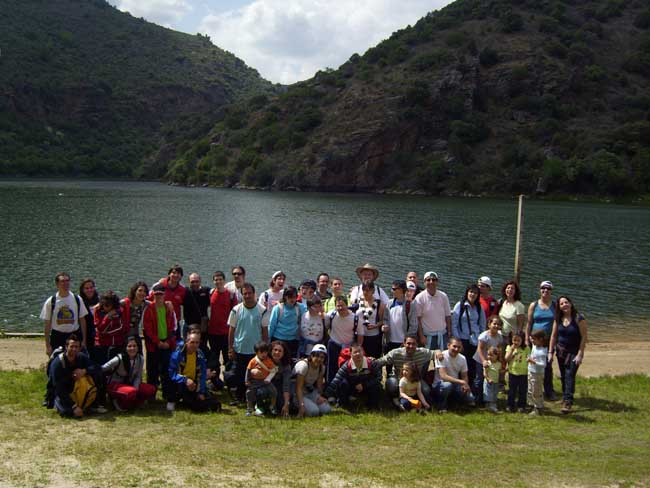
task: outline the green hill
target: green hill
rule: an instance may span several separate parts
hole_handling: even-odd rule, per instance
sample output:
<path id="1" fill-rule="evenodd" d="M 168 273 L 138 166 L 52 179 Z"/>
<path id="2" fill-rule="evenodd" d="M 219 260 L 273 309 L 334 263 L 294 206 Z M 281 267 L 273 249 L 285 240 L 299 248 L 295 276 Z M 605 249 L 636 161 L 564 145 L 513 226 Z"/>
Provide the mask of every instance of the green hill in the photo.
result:
<path id="1" fill-rule="evenodd" d="M 602 194 L 626 194 L 650 192 L 650 10 L 647 1 L 637 0 L 460 0 L 398 32 L 361 56 L 355 54 L 338 69 L 320 72 L 310 80 L 292 85 L 282 95 L 261 95 L 226 107 L 217 123 L 171 164 L 166 177 L 175 182 L 318 190 L 420 192 L 437 194 L 535 192 Z"/>
<path id="2" fill-rule="evenodd" d="M 187 149 L 188 142 L 203 135 L 218 119 L 218 110 L 223 105 L 254 94 L 272 92 L 273 86 L 232 54 L 215 47 L 207 37 L 187 35 L 158 26 L 119 11 L 102 0 L 0 0 L 0 175 L 65 175 L 132 176 L 156 177 L 163 174 L 168 160 Z"/>

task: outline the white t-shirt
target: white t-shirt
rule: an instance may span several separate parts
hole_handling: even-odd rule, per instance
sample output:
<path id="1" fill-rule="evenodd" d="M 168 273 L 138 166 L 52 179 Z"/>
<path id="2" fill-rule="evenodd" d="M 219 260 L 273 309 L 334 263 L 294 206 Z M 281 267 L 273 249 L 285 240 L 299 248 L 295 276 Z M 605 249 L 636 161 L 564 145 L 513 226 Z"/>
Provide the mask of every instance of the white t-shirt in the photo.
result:
<path id="1" fill-rule="evenodd" d="M 389 314 L 389 321 L 390 326 L 389 333 L 389 342 L 396 343 L 403 343 L 406 334 L 407 324 L 405 318 L 405 303 L 400 304 L 396 304 L 391 308 L 386 307 L 384 314 Z M 414 307 L 412 303 L 410 307 Z"/>
<path id="2" fill-rule="evenodd" d="M 417 295 L 413 301 L 416 305 L 417 309 L 417 317 L 421 320 L 423 333 L 426 335 L 431 335 L 446 330 L 446 317 L 451 316 L 451 311 L 448 297 L 444 292 L 437 290 L 435 295 L 431 296 L 426 289 Z"/>
<path id="3" fill-rule="evenodd" d="M 236 294 L 238 304 L 243 302 L 243 297 L 241 291 L 236 286 L 234 281 L 229 281 L 231 282 L 228 282 L 224 285 L 227 290 L 232 293 Z"/>
<path id="4" fill-rule="evenodd" d="M 341 317 L 337 312 L 330 320 L 331 314 L 328 314 L 326 321 L 330 328 L 330 339 L 340 345 L 350 345 L 354 340 L 354 313 L 350 312 L 345 317 Z"/>
<path id="5" fill-rule="evenodd" d="M 296 375 L 300 375 L 305 377 L 304 386 L 307 387 L 316 387 L 317 382 L 320 377 L 324 375 L 325 369 L 323 366 L 317 367 L 310 367 L 307 359 L 303 359 L 296 362 L 293 372 Z"/>
<path id="6" fill-rule="evenodd" d="M 258 303 L 266 308 L 270 313 L 275 305 L 280 302 L 283 294 L 283 290 L 276 292 L 269 288 L 264 292 L 261 293 L 258 300 Z M 268 293 L 268 305 L 266 298 Z"/>
<path id="7" fill-rule="evenodd" d="M 444 367 L 448 375 L 455 378 L 461 378 L 461 374 L 468 372 L 467 362 L 465 356 L 460 353 L 454 358 L 450 354 L 449 350 L 443 351 L 443 360 L 439 362 L 436 358 L 435 365 L 436 369 L 435 376 L 435 380 L 440 380 L 439 372 L 439 368 Z"/>
<path id="8" fill-rule="evenodd" d="M 487 350 L 491 347 L 495 347 L 500 349 L 504 342 L 503 337 L 500 330 L 495 337 L 491 336 L 488 330 L 481 332 L 478 338 L 478 343 L 485 343 L 484 351 L 484 355 L 487 360 Z M 473 358 L 475 361 L 481 363 L 479 352 L 478 353 L 478 346 Z"/>
<path id="9" fill-rule="evenodd" d="M 84 317 L 89 313 L 81 297 L 79 297 L 79 310 L 77 310 L 77 302 L 74 295 L 70 292 L 66 297 L 61 297 L 57 291 L 56 295 L 55 306 L 53 315 L 51 304 L 52 297 L 49 297 L 44 304 L 39 317 L 44 321 L 50 321 L 52 329 L 62 333 L 70 333 L 79 329 L 79 316 Z"/>
<path id="10" fill-rule="evenodd" d="M 301 316 L 300 332 L 300 336 L 311 341 L 318 342 L 322 341 L 324 334 L 323 320 L 319 314 L 313 316 L 308 312 Z M 305 354 L 309 355 L 314 344 L 307 344 L 305 350 Z"/>

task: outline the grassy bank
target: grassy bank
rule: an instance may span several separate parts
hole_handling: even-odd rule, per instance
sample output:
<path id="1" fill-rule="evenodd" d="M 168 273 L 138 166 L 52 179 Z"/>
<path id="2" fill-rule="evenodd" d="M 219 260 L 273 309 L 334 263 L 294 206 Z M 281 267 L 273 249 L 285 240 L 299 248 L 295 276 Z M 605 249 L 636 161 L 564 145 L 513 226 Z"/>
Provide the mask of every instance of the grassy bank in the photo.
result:
<path id="1" fill-rule="evenodd" d="M 435 485 L 458 486 L 551 486 L 637 486 L 650 484 L 650 378 L 636 375 L 614 378 L 579 379 L 575 413 L 565 418 L 558 413 L 559 404 L 552 404 L 549 414 L 538 419 L 519 414 L 492 415 L 479 411 L 429 415 L 425 417 L 386 410 L 379 413 L 346 413 L 342 411 L 323 419 L 291 420 L 245 418 L 242 410 L 227 407 L 223 413 L 199 415 L 180 410 L 170 416 L 160 401 L 127 415 L 110 413 L 80 421 L 61 419 L 57 414 L 40 406 L 45 381 L 41 372 L 4 372 L 0 372 L 0 425 L 2 430 L 0 486 L 247 486 L 266 482 L 278 486 L 428 486 Z"/>

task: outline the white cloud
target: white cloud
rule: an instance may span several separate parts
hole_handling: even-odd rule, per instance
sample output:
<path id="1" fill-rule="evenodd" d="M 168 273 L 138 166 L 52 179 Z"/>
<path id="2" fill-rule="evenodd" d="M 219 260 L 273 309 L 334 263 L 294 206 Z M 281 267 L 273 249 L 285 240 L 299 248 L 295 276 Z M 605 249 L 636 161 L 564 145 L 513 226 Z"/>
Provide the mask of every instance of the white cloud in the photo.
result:
<path id="1" fill-rule="evenodd" d="M 112 2 L 120 11 L 127 11 L 135 17 L 143 17 L 149 21 L 168 27 L 172 27 L 176 23 L 180 21 L 185 15 L 192 11 L 192 7 L 188 0 L 115 0 Z"/>
<path id="2" fill-rule="evenodd" d="M 215 44 L 234 53 L 260 72 L 262 76 L 275 82 L 290 83 L 312 77 L 316 71 L 328 67 L 337 68 L 356 52 L 361 54 L 395 31 L 415 22 L 428 12 L 449 4 L 450 0 L 256 0 L 238 9 L 218 14 L 210 14 L 203 18 L 197 31 L 209 34 Z"/>

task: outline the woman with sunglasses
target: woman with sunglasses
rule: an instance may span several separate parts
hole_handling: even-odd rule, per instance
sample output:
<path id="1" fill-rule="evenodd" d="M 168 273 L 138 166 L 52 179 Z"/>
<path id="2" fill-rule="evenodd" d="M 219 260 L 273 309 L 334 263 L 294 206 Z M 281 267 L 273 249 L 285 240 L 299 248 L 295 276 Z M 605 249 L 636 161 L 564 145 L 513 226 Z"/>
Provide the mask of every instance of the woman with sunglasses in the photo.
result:
<path id="1" fill-rule="evenodd" d="M 528 311 L 528 316 L 527 327 L 525 333 L 525 345 L 531 346 L 530 335 L 537 330 L 542 330 L 546 333 L 547 343 L 550 338 L 552 333 L 556 304 L 552 297 L 553 284 L 550 281 L 546 280 L 541 282 L 540 287 L 540 298 L 529 304 Z M 544 395 L 546 400 L 551 401 L 558 400 L 553 388 L 553 374 L 552 361 L 548 361 L 544 373 Z"/>

